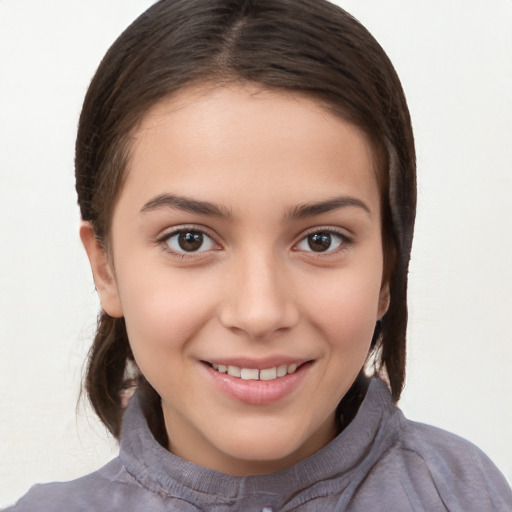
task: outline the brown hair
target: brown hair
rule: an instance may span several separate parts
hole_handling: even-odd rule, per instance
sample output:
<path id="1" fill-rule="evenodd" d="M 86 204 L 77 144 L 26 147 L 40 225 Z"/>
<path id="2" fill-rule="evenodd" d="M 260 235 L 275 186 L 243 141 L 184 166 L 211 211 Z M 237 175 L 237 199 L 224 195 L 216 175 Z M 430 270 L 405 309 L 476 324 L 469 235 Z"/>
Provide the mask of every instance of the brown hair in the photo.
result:
<path id="1" fill-rule="evenodd" d="M 413 233 L 416 200 L 415 149 L 407 104 L 396 72 L 382 48 L 365 28 L 345 11 L 324 0 L 161 0 L 151 7 L 123 32 L 104 57 L 89 87 L 80 117 L 76 147 L 76 185 L 82 218 L 91 222 L 99 243 L 108 251 L 109 233 L 113 208 L 122 188 L 130 152 L 130 135 L 149 108 L 161 99 L 186 86 L 206 82 L 249 81 L 270 88 L 300 92 L 314 98 L 338 115 L 362 129 L 373 143 L 380 162 L 379 182 L 382 194 L 385 271 L 390 287 L 390 303 L 375 350 L 377 371 L 388 378 L 394 400 L 398 400 L 403 386 L 405 371 L 405 345 L 407 318 L 407 275 Z M 101 312 L 96 336 L 90 352 L 86 381 L 86 389 L 95 411 L 115 437 L 119 436 L 122 411 L 120 393 L 124 384 L 126 363 L 132 358 L 124 321 Z M 149 407 L 159 402 L 157 393 L 141 378 Z M 154 423 L 162 423 L 157 411 Z"/>

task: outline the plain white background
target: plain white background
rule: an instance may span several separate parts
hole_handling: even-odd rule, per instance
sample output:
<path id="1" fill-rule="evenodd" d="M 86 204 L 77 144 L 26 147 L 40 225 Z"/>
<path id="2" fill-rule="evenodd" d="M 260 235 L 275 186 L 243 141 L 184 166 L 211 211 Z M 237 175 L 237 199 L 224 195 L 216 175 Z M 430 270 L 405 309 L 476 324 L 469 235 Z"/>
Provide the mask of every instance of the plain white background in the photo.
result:
<path id="1" fill-rule="evenodd" d="M 339 0 L 340 4 L 361 20 L 384 46 L 399 72 L 409 101 L 417 142 L 419 178 L 419 210 L 410 279 L 410 318 L 407 386 L 400 404 L 408 417 L 453 431 L 479 445 L 512 481 L 512 254 L 512 2 L 508 0 L 479 1 Z M 83 362 L 93 335 L 98 304 L 86 259 L 78 239 L 79 215 L 74 191 L 73 154 L 77 120 L 86 88 L 105 50 L 128 24 L 153 2 L 149 0 L 90 0 L 86 2 L 18 0 L 1 0 L 0 13 L 0 507 L 11 503 L 35 482 L 70 479 L 95 469 L 116 454 L 116 446 L 86 407 L 76 408 Z"/>

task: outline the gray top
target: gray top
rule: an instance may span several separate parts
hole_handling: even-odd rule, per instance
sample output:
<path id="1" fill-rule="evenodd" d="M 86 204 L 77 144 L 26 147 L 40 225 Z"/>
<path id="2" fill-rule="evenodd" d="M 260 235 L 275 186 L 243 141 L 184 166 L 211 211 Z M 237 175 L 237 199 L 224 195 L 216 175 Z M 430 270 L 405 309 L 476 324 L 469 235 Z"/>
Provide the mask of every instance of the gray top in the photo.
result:
<path id="1" fill-rule="evenodd" d="M 388 390 L 383 382 L 375 377 L 355 418 L 340 435 L 320 451 L 292 467 L 272 474 L 242 477 L 234 477 L 187 462 L 173 455 L 155 441 L 147 426 L 136 397 L 132 400 L 123 420 L 120 455 L 98 471 L 68 483 L 54 483 L 34 486 L 9 512 L 45 512 L 54 511 L 77 512 L 132 512 L 197 511 L 220 512 L 226 511 L 259 512 L 295 511 L 308 512 L 342 511 L 359 512 L 451 511 L 463 512 L 512 511 L 512 492 L 502 474 L 480 450 L 465 440 L 436 428 L 408 421 L 392 403 Z"/>

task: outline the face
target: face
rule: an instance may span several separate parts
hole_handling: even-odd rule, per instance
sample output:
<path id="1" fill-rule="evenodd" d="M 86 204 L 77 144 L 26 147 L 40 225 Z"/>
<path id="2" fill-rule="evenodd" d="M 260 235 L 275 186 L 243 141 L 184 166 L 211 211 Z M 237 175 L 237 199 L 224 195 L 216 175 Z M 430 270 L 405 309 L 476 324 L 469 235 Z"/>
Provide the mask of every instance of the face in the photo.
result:
<path id="1" fill-rule="evenodd" d="M 114 317 L 124 316 L 134 357 L 142 373 L 160 395 L 171 451 L 184 459 L 231 474 L 264 473 L 287 467 L 320 449 L 336 435 L 335 408 L 354 381 L 367 356 L 375 324 L 388 307 L 386 285 L 382 282 L 383 264 L 379 191 L 370 144 L 360 131 L 302 95 L 262 90 L 250 85 L 187 89 L 152 108 L 136 131 L 126 181 L 113 214 L 110 257 L 103 257 L 85 224 L 82 231 L 104 310 Z"/>

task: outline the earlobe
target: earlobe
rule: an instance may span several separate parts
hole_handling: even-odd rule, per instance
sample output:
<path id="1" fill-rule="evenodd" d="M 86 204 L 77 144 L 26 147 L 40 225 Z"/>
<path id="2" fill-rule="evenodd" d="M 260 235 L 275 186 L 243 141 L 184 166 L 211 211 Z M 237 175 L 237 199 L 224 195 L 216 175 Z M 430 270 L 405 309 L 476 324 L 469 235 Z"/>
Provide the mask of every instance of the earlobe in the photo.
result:
<path id="1" fill-rule="evenodd" d="M 390 299 L 389 282 L 382 285 L 379 296 L 378 315 L 379 321 L 386 314 L 389 308 L 390 303 Z"/>
<path id="2" fill-rule="evenodd" d="M 95 284 L 99 295 L 102 308 L 108 315 L 119 319 L 123 314 L 117 286 L 112 268 L 106 253 L 99 243 L 90 222 L 82 221 L 80 228 L 80 237 L 88 257 L 93 274 Z"/>

